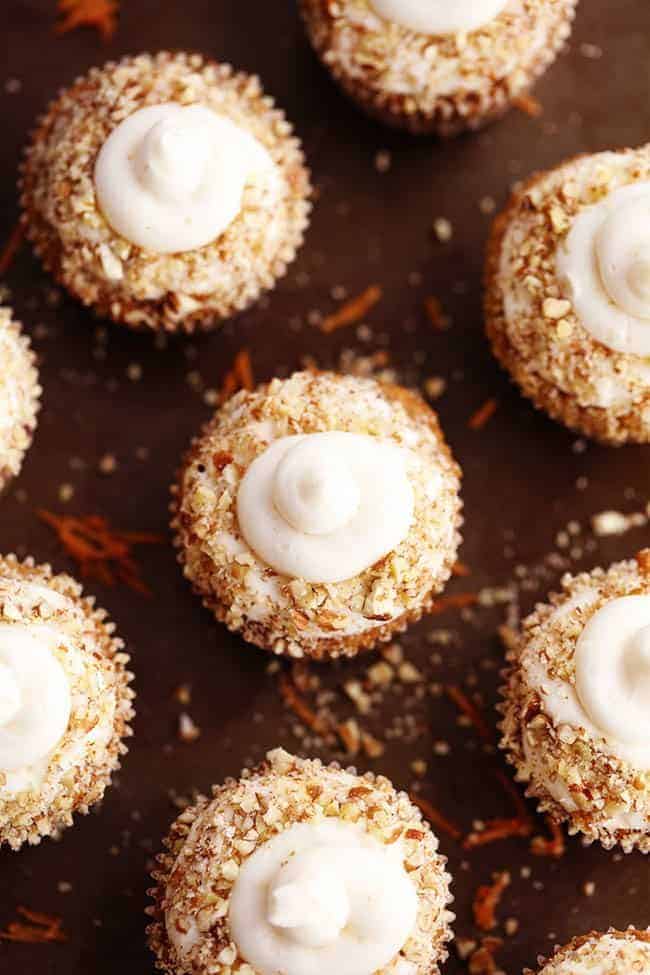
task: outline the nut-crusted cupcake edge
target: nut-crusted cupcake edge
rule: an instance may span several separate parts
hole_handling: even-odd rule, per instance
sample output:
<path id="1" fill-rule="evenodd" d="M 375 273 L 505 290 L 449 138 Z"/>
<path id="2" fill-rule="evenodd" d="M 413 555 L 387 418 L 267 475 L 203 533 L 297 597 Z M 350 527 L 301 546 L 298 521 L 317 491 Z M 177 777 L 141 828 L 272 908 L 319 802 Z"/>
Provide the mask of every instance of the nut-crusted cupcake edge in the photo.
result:
<path id="1" fill-rule="evenodd" d="M 538 968 L 534 970 L 528 968 L 524 969 L 523 975 L 542 975 L 547 966 L 570 960 L 572 955 L 580 949 L 591 943 L 595 946 L 601 938 L 608 937 L 621 941 L 650 943 L 650 929 L 640 930 L 631 925 L 622 930 L 611 927 L 605 931 L 593 930 L 583 935 L 577 936 L 565 945 L 555 947 L 553 954 L 547 957 L 541 955 L 538 960 Z"/>
<path id="2" fill-rule="evenodd" d="M 361 652 L 370 651 L 379 644 L 390 641 L 396 634 L 404 632 L 410 624 L 418 622 L 431 608 L 436 598 L 450 577 L 462 539 L 460 531 L 463 523 L 461 498 L 459 492 L 462 473 L 446 441 L 436 413 L 416 394 L 397 385 L 382 383 L 380 389 L 388 400 L 402 405 L 410 418 L 426 424 L 433 433 L 441 451 L 450 464 L 456 483 L 456 493 L 453 517 L 453 538 L 436 578 L 432 583 L 426 596 L 420 603 L 386 622 L 359 633 L 333 637 L 301 638 L 299 642 L 277 638 L 270 627 L 261 622 L 245 619 L 242 624 L 233 624 L 229 618 L 229 605 L 223 602 L 210 586 L 184 571 L 195 593 L 200 596 L 204 607 L 233 632 L 241 634 L 246 641 L 273 654 L 324 660 L 355 656 Z M 171 489 L 172 500 L 170 505 L 173 543 L 177 550 L 177 560 L 184 570 L 186 566 L 184 529 L 180 516 L 180 488 L 185 470 L 194 463 L 205 436 L 210 433 L 212 421 L 208 421 L 192 443 L 183 460 Z M 337 374 L 322 372 L 311 375 L 329 377 Z M 263 390 L 270 384 L 265 384 L 258 389 Z"/>
<path id="3" fill-rule="evenodd" d="M 383 91 L 373 84 L 351 76 L 331 54 L 331 49 L 324 39 L 333 19 L 319 0 L 300 0 L 300 10 L 310 42 L 320 60 L 348 97 L 372 118 L 391 127 L 405 130 L 415 135 L 433 135 L 444 138 L 455 136 L 466 130 L 477 130 L 503 116 L 511 107 L 514 100 L 525 95 L 552 64 L 570 36 L 573 21 L 578 0 L 564 0 L 558 5 L 559 15 L 549 32 L 546 44 L 542 45 L 524 68 L 518 65 L 505 77 L 486 80 L 485 91 L 480 91 L 464 86 L 457 91 L 439 96 L 433 110 L 423 110 L 415 96 L 409 93 L 393 93 Z M 401 28 L 404 44 L 421 42 L 423 35 Z M 471 44 L 472 32 L 464 36 L 467 45 Z M 432 36 L 429 41 L 441 40 Z"/>
<path id="4" fill-rule="evenodd" d="M 311 182 L 301 145 L 285 115 L 265 93 L 258 78 L 198 54 L 161 52 L 154 55 L 138 55 L 109 63 L 77 78 L 69 88 L 61 90 L 37 121 L 27 144 L 19 178 L 23 226 L 36 254 L 55 281 L 100 316 L 122 323 L 133 329 L 189 333 L 216 328 L 227 319 L 249 308 L 284 276 L 302 244 L 311 209 Z M 93 192 L 79 202 L 81 214 L 70 219 L 65 226 L 50 221 L 40 211 L 37 202 L 40 161 L 34 161 L 56 119 L 81 93 L 87 101 L 89 91 L 107 76 L 131 70 L 136 84 L 145 58 L 149 72 L 186 68 L 189 77 L 199 72 L 212 74 L 204 83 L 207 88 L 223 85 L 231 97 L 238 97 L 263 126 L 286 187 L 282 213 L 282 234 L 271 256 L 249 247 L 246 195 L 242 212 L 216 241 L 194 251 L 168 255 L 151 254 L 131 244 L 110 228 L 98 209 Z M 228 253 L 247 249 L 246 257 L 255 259 L 252 270 L 233 269 L 229 288 L 211 292 L 190 287 L 188 262 L 199 258 L 207 264 L 201 271 L 202 281 L 213 264 L 223 278 L 222 246 Z M 136 296 L 120 287 L 122 259 L 128 263 L 134 253 L 143 265 L 143 273 L 155 270 L 153 281 L 166 275 L 176 282 L 178 267 L 186 267 L 184 284 L 151 288 L 151 297 Z M 94 215 L 104 237 L 96 245 L 75 230 L 75 222 Z M 82 158 L 79 164 L 91 181 L 96 146 L 91 159 Z M 70 184 L 52 187 L 58 194 L 70 194 Z M 61 230 L 66 229 L 66 243 L 62 243 Z M 145 294 L 141 278 L 137 290 Z"/>
<path id="5" fill-rule="evenodd" d="M 172 975 L 186 975 L 172 948 L 165 921 L 167 886 L 179 855 L 192 828 L 218 799 L 227 800 L 238 788 L 270 781 L 277 775 L 280 781 L 308 780 L 309 788 L 302 800 L 294 796 L 285 822 L 281 797 L 269 789 L 268 819 L 272 826 L 264 826 L 268 840 L 296 822 L 308 822 L 315 819 L 314 810 L 327 792 L 328 808 L 321 811 L 322 815 L 357 823 L 366 818 L 372 826 L 372 810 L 387 802 L 402 833 L 411 844 L 427 843 L 427 858 L 419 867 L 430 875 L 431 884 L 418 883 L 418 899 L 422 898 L 430 886 L 431 893 L 420 907 L 418 919 L 422 919 L 427 904 L 436 910 L 436 937 L 419 925 L 408 941 L 415 942 L 411 950 L 424 960 L 424 965 L 409 960 L 414 975 L 438 975 L 440 965 L 448 958 L 447 943 L 452 938 L 451 927 L 455 915 L 447 909 L 453 900 L 449 887 L 452 878 L 446 871 L 446 858 L 438 853 L 438 838 L 405 793 L 397 791 L 385 777 L 372 773 L 358 774 L 354 768 L 342 768 L 338 763 L 324 764 L 319 760 L 298 758 L 279 748 L 268 753 L 264 762 L 253 769 L 244 769 L 239 780 L 229 779 L 221 786 L 213 786 L 211 799 L 202 795 L 176 818 L 163 842 L 164 851 L 156 857 L 157 866 L 151 874 L 155 885 L 147 891 L 154 903 L 145 910 L 153 922 L 146 928 L 149 945 L 156 958 L 156 967 Z M 192 975 L 204 975 L 208 972 L 238 972 L 242 975 L 256 975 L 255 969 L 246 963 L 228 936 L 227 907 L 215 929 L 214 940 L 220 956 L 210 960 L 210 968 L 205 967 L 205 960 L 191 966 Z M 394 961 L 377 975 L 391 975 L 406 949 L 406 945 Z M 250 853 L 236 854 L 244 860 Z"/>
<path id="6" fill-rule="evenodd" d="M 625 413 L 614 414 L 605 407 L 582 405 L 572 396 L 538 372 L 532 370 L 525 356 L 516 349 L 508 338 L 502 290 L 499 284 L 500 264 L 504 239 L 512 220 L 516 218 L 527 194 L 545 181 L 549 173 L 590 158 L 591 154 L 583 153 L 565 160 L 552 170 L 537 171 L 511 194 L 505 208 L 494 218 L 487 243 L 484 273 L 484 310 L 485 328 L 494 356 L 520 391 L 536 408 L 572 431 L 609 446 L 620 446 L 630 443 L 644 443 L 650 441 L 650 427 L 642 422 L 638 409 L 631 409 Z M 615 153 L 622 156 L 631 151 L 622 148 Z"/>
<path id="7" fill-rule="evenodd" d="M 37 358 L 30 341 L 21 324 L 14 319 L 10 308 L 0 305 L 0 328 L 6 327 L 10 335 L 10 341 L 15 342 L 18 353 L 17 360 L 18 374 L 6 375 L 6 365 L 4 382 L 10 381 L 17 384 L 23 392 L 21 415 L 16 418 L 16 422 L 7 431 L 0 434 L 2 441 L 0 448 L 0 494 L 5 490 L 10 481 L 20 473 L 25 456 L 33 441 L 40 409 L 42 389 L 40 385 L 37 367 Z"/>
<path id="8" fill-rule="evenodd" d="M 524 620 L 516 643 L 506 653 L 507 664 L 501 675 L 504 682 L 500 689 L 501 700 L 496 707 L 501 717 L 498 727 L 501 734 L 499 746 L 505 754 L 505 759 L 514 769 L 515 780 L 525 785 L 525 796 L 536 801 L 538 811 L 557 823 L 565 825 L 570 836 L 580 835 L 585 846 L 597 842 L 608 850 L 618 847 L 626 854 L 636 850 L 644 854 L 650 853 L 650 829 L 616 828 L 596 821 L 593 793 L 597 792 L 595 780 L 585 785 L 589 798 L 572 813 L 549 791 L 546 782 L 535 780 L 523 743 L 524 721 L 529 728 L 536 718 L 540 719 L 540 732 L 547 742 L 569 750 L 561 760 L 566 764 L 571 754 L 570 748 L 583 740 L 576 729 L 569 736 L 562 726 L 556 728 L 547 714 L 538 693 L 522 679 L 520 657 L 524 649 L 539 636 L 544 625 L 579 592 L 587 592 L 590 588 L 600 595 L 603 588 L 613 590 L 613 598 L 633 592 L 628 586 L 629 577 L 635 574 L 650 586 L 650 550 L 644 549 L 633 559 L 614 563 L 606 569 L 598 568 L 572 576 L 568 574 L 563 577 L 562 590 L 549 593 L 546 602 L 538 604 L 533 612 Z M 589 775 L 596 776 L 600 768 L 601 791 L 618 773 L 625 774 L 628 785 L 642 777 L 634 768 L 602 747 L 597 738 L 589 734 Z M 645 793 L 650 817 L 650 779 L 646 773 Z M 571 791 L 571 797 L 576 800 L 576 791 Z M 593 762 L 594 754 L 598 759 L 598 764 Z"/>
<path id="9" fill-rule="evenodd" d="M 26 793 L 18 793 L 16 800 L 0 801 L 0 848 L 5 844 L 17 851 L 23 844 L 36 845 L 49 836 L 56 838 L 66 828 L 73 826 L 73 814 L 88 814 L 90 807 L 101 800 L 114 772 L 121 768 L 121 760 L 128 750 L 125 740 L 132 736 L 131 721 L 135 714 L 132 702 L 136 695 L 130 686 L 134 676 L 127 668 L 131 658 L 123 650 L 123 641 L 113 635 L 115 628 L 106 611 L 97 607 L 94 596 L 84 596 L 82 586 L 68 574 L 55 574 L 49 564 L 37 564 L 31 556 L 22 561 L 12 554 L 0 557 L 0 577 L 4 574 L 17 582 L 44 586 L 68 598 L 79 608 L 88 624 L 92 626 L 97 642 L 97 650 L 113 664 L 116 694 L 113 730 L 111 739 L 103 748 L 101 763 L 74 768 L 74 785 L 64 794 L 60 789 L 54 803 L 44 809 L 38 802 L 38 793 L 29 793 L 25 804 Z M 14 809 L 15 822 L 12 818 L 11 807 L 18 807 Z"/>

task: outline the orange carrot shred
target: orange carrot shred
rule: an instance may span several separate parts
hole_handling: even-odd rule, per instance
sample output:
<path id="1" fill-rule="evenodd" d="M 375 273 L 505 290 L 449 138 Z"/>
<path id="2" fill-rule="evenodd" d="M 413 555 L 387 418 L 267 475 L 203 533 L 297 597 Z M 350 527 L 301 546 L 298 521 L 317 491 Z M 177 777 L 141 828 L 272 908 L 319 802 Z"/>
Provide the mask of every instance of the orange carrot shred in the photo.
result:
<path id="1" fill-rule="evenodd" d="M 21 943 L 38 943 L 65 942 L 67 937 L 62 928 L 62 919 L 39 912 L 36 912 L 20 906 L 15 909 L 19 916 L 25 919 L 26 923 L 16 921 L 10 922 L 6 930 L 0 931 L 0 940 Z"/>
<path id="2" fill-rule="evenodd" d="M 513 105 L 524 113 L 533 118 L 539 117 L 543 112 L 543 107 L 540 101 L 529 93 L 524 93 L 513 98 Z"/>
<path id="3" fill-rule="evenodd" d="M 531 842 L 531 852 L 538 856 L 546 856 L 555 858 L 559 858 L 563 856 L 565 852 L 565 840 L 561 825 L 546 816 L 546 824 L 551 834 L 550 838 L 539 835 L 534 837 Z"/>
<path id="4" fill-rule="evenodd" d="M 481 738 L 486 742 L 492 743 L 494 739 L 492 730 L 487 723 L 476 704 L 470 700 L 464 692 L 456 685 L 450 685 L 446 687 L 446 693 L 462 713 L 466 715 L 469 719 Z"/>
<path id="5" fill-rule="evenodd" d="M 282 674 L 279 681 L 279 688 L 281 696 L 285 704 L 305 725 L 318 734 L 328 734 L 330 730 L 328 723 L 319 717 L 301 696 L 290 677 L 286 674 Z"/>
<path id="6" fill-rule="evenodd" d="M 67 553 L 76 561 L 83 576 L 100 582 L 108 586 L 113 586 L 117 580 L 143 595 L 150 596 L 152 592 L 141 577 L 139 567 L 131 555 L 133 545 L 158 544 L 163 543 L 163 538 L 155 534 L 139 532 L 123 532 L 112 529 L 106 519 L 97 515 L 82 516 L 60 515 L 41 509 L 36 512 L 38 517 L 54 530 Z"/>
<path id="7" fill-rule="evenodd" d="M 242 389 L 252 391 L 255 387 L 255 382 L 249 350 L 243 348 L 236 355 L 232 366 L 225 375 L 222 385 L 220 395 L 220 403 L 223 404 L 236 392 Z"/>
<path id="8" fill-rule="evenodd" d="M 13 229 L 5 246 L 0 255 L 0 277 L 4 277 L 9 270 L 23 242 L 25 234 L 25 226 L 20 220 Z"/>
<path id="9" fill-rule="evenodd" d="M 498 970 L 496 961 L 494 955 L 503 945 L 502 939 L 492 936 L 488 936 L 481 939 L 480 945 L 471 955 L 468 960 L 468 970 L 471 975 L 496 975 Z"/>
<path id="10" fill-rule="evenodd" d="M 493 842 L 513 837 L 529 836 L 532 831 L 532 823 L 528 820 L 523 820 L 519 817 L 511 818 L 498 818 L 487 821 L 483 829 L 471 832 L 464 841 L 463 846 L 467 850 L 487 845 Z"/>
<path id="11" fill-rule="evenodd" d="M 464 578 L 471 575 L 471 570 L 464 562 L 458 561 L 452 566 L 452 575 L 456 577 L 460 577 Z"/>
<path id="12" fill-rule="evenodd" d="M 495 773 L 497 778 L 514 803 L 517 814 L 517 818 L 522 822 L 526 821 L 532 825 L 532 820 L 527 806 L 521 793 L 512 780 L 499 769 Z"/>
<path id="13" fill-rule="evenodd" d="M 336 330 L 359 322 L 380 300 L 382 296 L 382 289 L 377 285 L 371 285 L 360 294 L 342 305 L 336 312 L 324 318 L 321 324 L 321 329 L 324 333 L 328 334 Z"/>
<path id="14" fill-rule="evenodd" d="M 492 931 L 497 925 L 496 910 L 506 888 L 510 885 L 511 879 L 510 875 L 506 870 L 493 874 L 492 884 L 479 886 L 476 892 L 472 907 L 475 923 L 482 931 Z"/>
<path id="15" fill-rule="evenodd" d="M 414 794 L 410 794 L 411 801 L 421 810 L 424 815 L 435 827 L 455 840 L 460 840 L 462 836 L 462 831 L 457 825 L 442 815 L 429 801 Z"/>
<path id="16" fill-rule="evenodd" d="M 486 425 L 494 414 L 498 406 L 498 399 L 492 398 L 486 401 L 470 418 L 468 422 L 468 426 L 471 430 L 478 431 L 482 430 Z"/>
<path id="17" fill-rule="evenodd" d="M 478 595 L 474 593 L 458 593 L 445 596 L 435 600 L 429 610 L 429 615 L 439 615 L 449 610 L 466 608 L 478 602 Z"/>
<path id="18" fill-rule="evenodd" d="M 91 27 L 97 29 L 105 43 L 111 40 L 117 28 L 118 6 L 118 0 L 58 0 L 58 8 L 62 18 L 57 24 L 55 30 L 59 34 L 64 34 L 81 27 Z"/>
<path id="19" fill-rule="evenodd" d="M 440 300 L 434 296 L 428 296 L 424 302 L 424 308 L 430 323 L 436 331 L 443 331 L 448 327 L 449 321 L 443 310 Z"/>

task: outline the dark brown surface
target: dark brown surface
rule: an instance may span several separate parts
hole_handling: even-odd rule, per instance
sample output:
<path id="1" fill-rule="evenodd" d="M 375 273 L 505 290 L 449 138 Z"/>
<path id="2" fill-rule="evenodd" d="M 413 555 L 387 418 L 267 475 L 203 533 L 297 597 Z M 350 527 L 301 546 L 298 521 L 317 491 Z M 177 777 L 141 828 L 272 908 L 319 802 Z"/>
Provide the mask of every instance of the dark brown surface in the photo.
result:
<path id="1" fill-rule="evenodd" d="M 51 308 L 49 283 L 25 248 L 6 277 L 17 313 L 25 322 L 42 360 L 44 407 L 36 440 L 21 476 L 0 503 L 0 546 L 75 570 L 33 508 L 105 514 L 120 528 L 167 532 L 168 486 L 180 453 L 209 411 L 187 377 L 194 370 L 213 389 L 243 343 L 249 345 L 259 379 L 296 368 L 305 352 L 332 366 L 343 348 L 375 349 L 384 337 L 394 362 L 412 382 L 440 374 L 449 386 L 438 405 L 445 431 L 465 472 L 466 538 L 461 555 L 473 574 L 452 584 L 452 592 L 502 584 L 512 579 L 515 565 L 539 565 L 555 547 L 555 535 L 572 519 L 587 527 L 590 515 L 605 508 L 639 510 L 648 498 L 648 449 L 575 448 L 576 439 L 522 402 L 491 359 L 481 330 L 480 295 L 482 252 L 488 220 L 477 204 L 486 195 L 503 204 L 510 181 L 577 152 L 638 144 L 648 137 L 650 65 L 650 7 L 645 0 L 582 0 L 571 47 L 536 89 L 545 113 L 534 120 L 516 111 L 485 132 L 444 145 L 401 137 L 364 120 L 340 95 L 310 54 L 290 0 L 184 0 L 125 0 L 117 37 L 105 48 L 92 30 L 53 38 L 54 0 L 4 0 L 0 46 L 0 95 L 4 145 L 0 160 L 1 239 L 7 238 L 17 216 L 15 177 L 19 154 L 35 116 L 62 85 L 105 58 L 164 47 L 198 49 L 258 74 L 298 127 L 320 194 L 301 258 L 267 304 L 241 317 L 218 335 L 156 348 L 151 338 L 108 326 L 105 360 L 98 359 L 97 322 L 68 298 Z M 64 945 L 0 945 L 0 971 L 34 975 L 139 975 L 154 970 L 143 940 L 147 860 L 175 813 L 169 794 L 207 788 L 279 742 L 297 748 L 265 656 L 230 636 L 203 612 L 181 577 L 170 545 L 142 551 L 143 570 L 156 595 L 148 601 L 128 590 L 90 586 L 111 612 L 133 656 L 138 695 L 135 737 L 122 772 L 99 812 L 77 822 L 60 842 L 0 857 L 0 928 L 14 918 L 16 904 L 61 915 L 70 940 Z M 572 840 L 560 862 L 534 858 L 526 840 L 512 840 L 466 856 L 455 842 L 441 838 L 455 881 L 458 935 L 472 935 L 470 897 L 495 868 L 514 872 L 500 915 L 520 918 L 520 930 L 507 942 L 498 960 L 511 975 L 551 946 L 593 927 L 649 924 L 648 861 L 636 854 L 622 859 Z M 430 764 L 421 792 L 467 831 L 475 818 L 509 814 L 510 807 L 471 731 L 457 726 L 451 703 L 428 697 L 414 709 L 426 728 L 416 743 L 391 742 L 378 766 L 403 786 L 411 786 L 410 760 L 424 756 Z M 493 634 L 503 608 L 462 621 L 456 613 L 421 624 L 402 641 L 407 655 L 433 680 L 463 683 L 476 677 L 492 722 L 501 649 Z M 386 296 L 368 317 L 375 338 L 364 345 L 352 328 L 324 338 L 307 319 L 312 310 L 332 310 L 331 287 L 343 284 L 353 295 L 372 282 L 382 283 Z M 650 540 L 647 528 L 600 542 L 575 563 L 583 568 L 630 554 Z M 188 711 L 203 730 L 198 743 L 183 746 L 176 738 L 177 705 L 172 691 L 185 681 L 195 687 Z M 437 294 L 454 323 L 448 331 L 436 335 L 421 312 L 424 297 Z M 426 633 L 443 625 L 455 634 L 443 665 L 432 666 Z M 468 416 L 492 395 L 499 398 L 499 410 L 481 434 L 467 429 Z M 408 689 L 366 722 L 374 731 L 386 725 L 395 710 L 410 710 Z M 453 221 L 454 239 L 445 246 L 434 241 L 430 225 L 440 215 Z M 109 478 L 97 474 L 98 459 L 106 452 L 116 454 L 119 469 Z M 331 683 L 365 672 L 366 662 L 331 672 Z M 377 150 L 390 150 L 393 166 L 381 175 L 373 165 Z M 57 495 L 61 484 L 73 483 L 76 495 L 65 507 Z M 544 581 L 521 600 L 525 610 L 550 584 Z M 448 740 L 451 754 L 434 756 L 432 741 Z M 131 363 L 142 366 L 141 381 L 126 378 Z M 588 57 L 584 44 L 602 47 L 602 58 Z M 448 973 L 464 970 L 452 951 Z M 592 880 L 597 886 L 589 899 L 581 888 Z M 519 877 L 523 865 L 533 868 L 530 880 Z M 73 470 L 75 457 L 85 461 L 85 471 Z M 149 460 L 138 459 L 141 446 L 150 448 Z"/>

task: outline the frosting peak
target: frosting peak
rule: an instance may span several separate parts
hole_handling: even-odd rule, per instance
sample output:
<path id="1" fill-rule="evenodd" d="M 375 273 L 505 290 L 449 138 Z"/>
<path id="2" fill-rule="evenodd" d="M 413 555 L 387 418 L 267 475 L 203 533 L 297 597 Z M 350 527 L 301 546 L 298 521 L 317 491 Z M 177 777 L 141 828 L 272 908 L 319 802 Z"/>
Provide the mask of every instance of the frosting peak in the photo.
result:
<path id="1" fill-rule="evenodd" d="M 608 739 L 628 745 L 643 746 L 650 738 L 650 595 L 631 595 L 612 600 L 594 614 L 580 636 L 576 649 L 576 688 L 582 705 L 593 722 Z"/>
<path id="2" fill-rule="evenodd" d="M 272 926 L 283 930 L 285 937 L 306 947 L 319 948 L 334 943 L 348 923 L 351 907 L 343 876 L 337 871 L 336 866 L 322 849 L 317 849 L 287 862 L 281 867 L 270 890 L 268 920 Z"/>
<path id="3" fill-rule="evenodd" d="M 239 488 L 237 503 L 239 526 L 246 541 L 261 559 L 281 574 L 315 583 L 332 583 L 351 578 L 368 568 L 399 545 L 408 533 L 413 515 L 413 492 L 408 478 L 405 451 L 392 442 L 365 435 L 342 431 L 283 437 L 273 442 L 250 466 Z"/>
<path id="4" fill-rule="evenodd" d="M 262 975 L 333 975 L 371 975 L 389 965 L 410 937 L 417 915 L 417 893 L 403 866 L 400 843 L 387 846 L 366 832 L 362 826 L 329 818 L 319 823 L 295 824 L 262 845 L 243 864 L 232 891 L 229 915 L 230 932 L 243 957 Z"/>
<path id="5" fill-rule="evenodd" d="M 113 229 L 135 245 L 157 253 L 185 252 L 205 246 L 220 236 L 240 212 L 246 183 L 262 172 L 272 172 L 274 165 L 268 152 L 255 137 L 229 119 L 202 105 L 183 106 L 176 103 L 165 103 L 140 109 L 129 116 L 112 131 L 100 150 L 95 167 L 95 185 L 99 206 Z"/>
<path id="6" fill-rule="evenodd" d="M 381 17 L 418 32 L 431 35 L 442 35 L 465 32 L 477 29 L 495 18 L 505 8 L 507 0 L 371 0 L 372 6 Z"/>

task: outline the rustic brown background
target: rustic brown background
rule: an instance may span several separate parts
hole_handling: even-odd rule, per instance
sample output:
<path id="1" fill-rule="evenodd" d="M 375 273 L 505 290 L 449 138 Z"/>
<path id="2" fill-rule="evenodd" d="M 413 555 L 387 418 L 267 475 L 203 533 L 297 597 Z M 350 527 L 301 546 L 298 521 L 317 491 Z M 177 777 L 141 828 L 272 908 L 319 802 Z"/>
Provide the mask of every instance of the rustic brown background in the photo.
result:
<path id="1" fill-rule="evenodd" d="M 582 0 L 571 47 L 536 89 L 545 112 L 535 120 L 517 111 L 484 132 L 443 145 L 395 135 L 362 118 L 334 88 L 307 47 L 291 0 L 124 0 L 118 33 L 106 47 L 92 30 L 54 38 L 54 0 L 4 0 L 0 17 L 0 100 L 3 148 L 0 158 L 1 239 L 7 238 L 17 218 L 15 179 L 20 152 L 34 118 L 58 89 L 95 63 L 145 49 L 196 49 L 257 73 L 294 122 L 304 142 L 320 194 L 308 239 L 297 263 L 265 307 L 249 312 L 215 336 L 156 347 L 152 339 L 109 325 L 103 342 L 93 317 L 65 297 L 57 305 L 48 281 L 24 248 L 6 278 L 13 304 L 35 341 L 42 364 L 44 407 L 35 443 L 20 478 L 0 504 L 0 545 L 74 571 L 49 529 L 35 519 L 34 507 L 105 514 L 120 528 L 166 532 L 168 488 L 179 455 L 208 412 L 192 372 L 214 389 L 240 346 L 249 345 L 258 378 L 288 372 L 307 352 L 334 366 L 343 347 L 363 352 L 385 346 L 409 382 L 443 375 L 449 388 L 438 404 L 445 431 L 465 472 L 466 540 L 461 554 L 473 575 L 452 585 L 455 590 L 506 584 L 518 565 L 539 566 L 554 549 L 556 534 L 572 519 L 587 527 L 591 515 L 605 508 L 639 510 L 648 498 L 647 450 L 586 448 L 523 402 L 491 360 L 482 332 L 480 306 L 482 252 L 489 218 L 478 207 L 485 195 L 502 204 L 512 180 L 577 152 L 639 144 L 649 137 L 650 5 L 644 0 Z M 170 793 L 204 789 L 279 742 L 298 748 L 264 657 L 213 623 L 184 585 L 170 545 L 142 551 L 143 572 L 156 593 L 150 602 L 128 590 L 95 588 L 129 646 L 137 676 L 138 713 L 131 753 L 100 811 L 76 823 L 60 842 L 0 857 L 0 928 L 14 918 L 16 904 L 61 915 L 70 940 L 63 946 L 0 945 L 0 971 L 38 975 L 139 975 L 154 970 L 143 940 L 147 860 L 174 814 Z M 559 863 L 531 856 L 526 840 L 512 840 L 466 856 L 455 842 L 441 838 L 455 878 L 457 933 L 472 936 L 470 897 L 495 868 L 514 871 L 500 914 L 520 918 L 520 931 L 507 942 L 498 960 L 513 974 L 550 947 L 592 927 L 649 923 L 648 862 L 638 855 L 621 858 L 570 840 L 568 854 Z M 392 742 L 379 766 L 406 788 L 412 783 L 409 761 L 422 756 L 430 763 L 421 791 L 467 831 L 474 819 L 509 813 L 509 806 L 470 730 L 457 726 L 451 703 L 429 698 L 414 707 L 427 726 L 417 743 Z M 433 680 L 463 682 L 476 676 L 492 720 L 501 650 L 493 634 L 504 610 L 479 612 L 466 622 L 456 614 L 419 626 L 403 642 L 407 655 Z M 324 338 L 309 320 L 309 312 L 333 310 L 332 287 L 343 286 L 353 295 L 375 281 L 384 287 L 384 299 L 368 318 L 374 338 L 365 344 L 352 329 Z M 580 536 L 576 564 L 586 567 L 632 553 L 650 538 L 645 528 L 585 546 Z M 189 712 L 203 730 L 199 742 L 186 746 L 177 741 L 174 689 L 184 681 L 195 687 Z M 430 666 L 426 632 L 444 624 L 455 636 L 442 666 Z M 435 334 L 421 311 L 424 297 L 436 294 L 454 321 L 447 333 Z M 481 434 L 468 430 L 467 417 L 492 395 L 499 398 L 499 411 Z M 369 724 L 377 731 L 410 702 L 394 694 Z M 443 246 L 431 236 L 432 221 L 441 215 L 453 222 L 453 240 Z M 119 469 L 109 478 L 97 473 L 98 460 L 107 452 L 115 454 Z M 333 685 L 364 670 L 358 663 L 328 674 Z M 391 170 L 378 173 L 374 156 L 383 149 L 391 153 Z M 66 506 L 59 499 L 60 485 L 70 483 L 76 492 Z M 449 741 L 449 756 L 433 755 L 432 741 Z M 526 610 L 549 583 L 522 598 Z M 127 377 L 133 363 L 143 370 L 139 382 Z M 447 972 L 463 969 L 453 953 Z M 518 875 L 525 864 L 533 868 L 530 880 Z M 595 894 L 585 897 L 583 885 L 594 881 Z"/>

